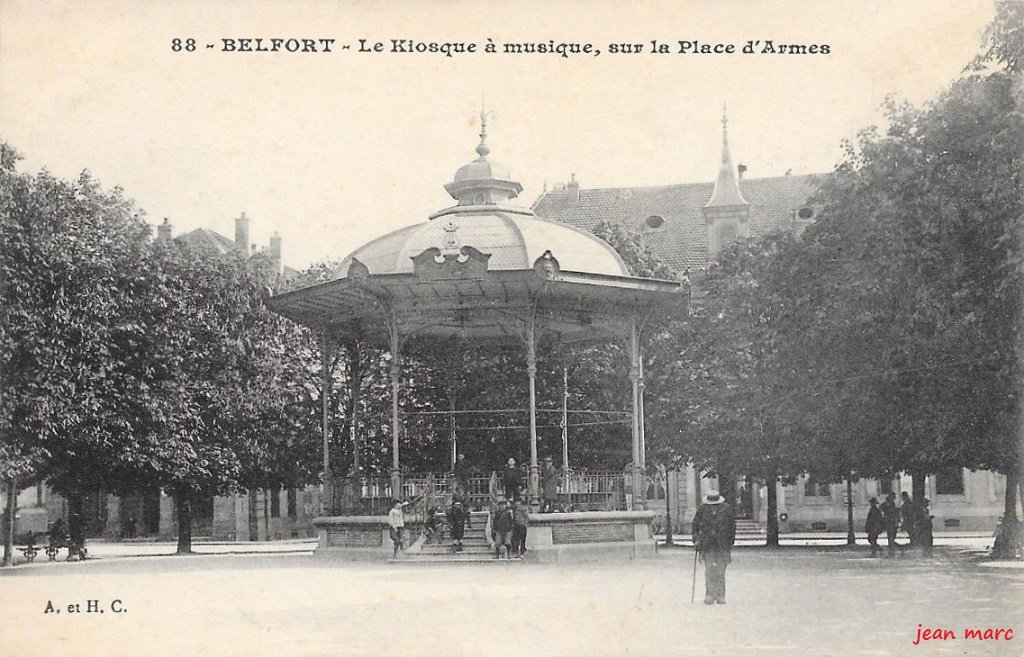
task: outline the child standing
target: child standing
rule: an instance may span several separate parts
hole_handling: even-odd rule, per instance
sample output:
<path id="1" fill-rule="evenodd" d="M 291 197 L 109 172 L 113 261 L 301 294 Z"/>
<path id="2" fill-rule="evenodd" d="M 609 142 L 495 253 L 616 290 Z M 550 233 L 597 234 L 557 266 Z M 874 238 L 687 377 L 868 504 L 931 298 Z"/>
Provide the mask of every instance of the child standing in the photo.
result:
<path id="1" fill-rule="evenodd" d="M 393 508 L 389 511 L 388 518 L 390 535 L 393 545 L 393 558 L 397 558 L 398 551 L 404 548 L 403 542 L 404 520 L 404 515 L 401 502 L 396 499 Z"/>

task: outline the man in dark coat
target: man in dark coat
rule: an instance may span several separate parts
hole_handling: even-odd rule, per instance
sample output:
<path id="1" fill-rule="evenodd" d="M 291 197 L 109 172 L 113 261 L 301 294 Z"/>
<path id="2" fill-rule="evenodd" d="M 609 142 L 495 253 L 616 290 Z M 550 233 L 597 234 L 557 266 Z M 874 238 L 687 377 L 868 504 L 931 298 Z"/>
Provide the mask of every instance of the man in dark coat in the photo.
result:
<path id="1" fill-rule="evenodd" d="M 919 506 L 918 511 L 918 515 L 915 520 L 916 536 L 919 544 L 922 548 L 922 555 L 930 558 L 933 554 L 933 519 L 929 507 L 929 501 L 926 497 Z"/>
<path id="2" fill-rule="evenodd" d="M 705 604 L 725 604 L 725 571 L 731 560 L 731 551 L 735 537 L 735 516 L 732 508 L 717 491 L 711 491 L 698 509 L 692 524 L 695 547 L 705 566 Z"/>
<path id="3" fill-rule="evenodd" d="M 529 506 L 525 500 L 520 500 L 515 503 L 513 513 L 514 525 L 512 531 L 512 555 L 518 557 L 524 557 L 526 550 L 526 538 L 528 533 L 529 521 Z"/>
<path id="4" fill-rule="evenodd" d="M 554 511 L 558 503 L 558 484 L 559 474 L 553 464 L 553 460 L 550 456 L 545 459 L 542 475 L 543 512 L 548 513 Z"/>
<path id="5" fill-rule="evenodd" d="M 508 458 L 507 467 L 503 470 L 502 479 L 505 497 L 509 503 L 519 499 L 520 491 L 522 484 L 522 474 L 519 468 L 516 467 L 516 463 L 514 458 Z"/>
<path id="6" fill-rule="evenodd" d="M 469 490 L 470 467 L 463 454 L 459 453 L 456 461 L 453 467 L 453 474 L 455 481 L 455 486 L 464 490 Z"/>
<path id="7" fill-rule="evenodd" d="M 891 558 L 895 556 L 895 548 L 897 547 L 896 538 L 898 530 L 900 518 L 900 511 L 895 503 L 895 494 L 891 492 L 886 495 L 886 500 L 880 505 L 880 509 L 883 516 L 888 545 L 888 556 Z"/>
<path id="8" fill-rule="evenodd" d="M 499 499 L 497 503 L 497 508 L 494 512 L 491 524 L 491 530 L 495 548 L 495 558 L 501 558 L 503 551 L 510 559 L 511 539 L 512 531 L 514 524 L 513 514 L 507 506 L 505 499 Z"/>
<path id="9" fill-rule="evenodd" d="M 914 546 L 918 545 L 917 527 L 917 521 L 919 514 L 919 510 L 918 505 L 914 502 L 906 491 L 901 492 L 901 503 L 900 510 L 901 522 L 903 530 L 907 532 L 909 539 L 909 545 Z"/>
<path id="10" fill-rule="evenodd" d="M 871 557 L 876 557 L 879 550 L 879 546 L 877 541 L 878 537 L 885 529 L 886 525 L 881 511 L 878 506 L 878 499 L 872 496 L 869 501 L 870 507 L 867 516 L 865 528 L 867 535 L 868 541 L 871 546 Z"/>
<path id="11" fill-rule="evenodd" d="M 447 513 L 450 530 L 453 541 L 452 547 L 454 551 L 462 551 L 466 519 L 468 514 L 461 501 L 457 499 L 453 499 L 451 506 Z"/>

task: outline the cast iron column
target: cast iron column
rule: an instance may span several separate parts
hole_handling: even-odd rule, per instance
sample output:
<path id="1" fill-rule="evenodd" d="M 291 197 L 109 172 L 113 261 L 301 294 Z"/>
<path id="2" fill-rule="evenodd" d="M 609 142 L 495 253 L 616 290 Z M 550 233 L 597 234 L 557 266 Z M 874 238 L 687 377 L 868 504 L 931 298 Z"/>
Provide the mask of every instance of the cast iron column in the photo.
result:
<path id="1" fill-rule="evenodd" d="M 532 317 L 527 328 L 526 344 L 527 348 L 527 369 L 529 385 L 529 416 L 530 438 L 530 453 L 531 457 L 529 469 L 529 479 L 528 483 L 531 509 L 537 513 L 540 507 L 539 488 L 539 472 L 537 442 L 536 405 L 536 351 L 534 321 Z"/>
<path id="2" fill-rule="evenodd" d="M 639 383 L 640 379 L 639 362 L 639 340 L 637 323 L 635 315 L 631 321 L 630 344 L 630 368 L 629 373 L 632 389 L 632 447 L 633 463 L 632 468 L 633 506 L 634 510 L 642 509 L 642 493 L 640 439 L 640 429 L 639 402 L 640 396 Z"/>
<path id="3" fill-rule="evenodd" d="M 391 481 L 393 499 L 401 499 L 402 495 L 401 484 L 402 486 L 399 453 L 399 434 L 400 428 L 399 413 L 400 359 L 399 355 L 400 347 L 397 318 L 392 311 L 390 327 L 390 347 L 391 353 L 390 374 L 392 405 L 392 458 Z"/>
<path id="4" fill-rule="evenodd" d="M 321 342 L 321 385 L 322 419 L 323 465 L 323 481 L 326 486 L 330 475 L 329 446 L 329 430 L 330 414 L 329 395 L 330 387 L 329 364 L 329 340 L 325 330 Z"/>
<path id="5" fill-rule="evenodd" d="M 639 461 L 642 479 L 642 483 L 646 484 L 646 453 L 645 430 L 644 401 L 644 392 L 645 386 L 643 366 L 643 354 L 642 345 L 638 338 L 637 345 L 638 379 L 637 385 L 638 389 L 638 416 L 639 432 L 638 436 L 639 444 Z M 640 501 L 642 508 L 646 509 L 646 494 L 647 486 L 643 485 L 640 495 Z"/>

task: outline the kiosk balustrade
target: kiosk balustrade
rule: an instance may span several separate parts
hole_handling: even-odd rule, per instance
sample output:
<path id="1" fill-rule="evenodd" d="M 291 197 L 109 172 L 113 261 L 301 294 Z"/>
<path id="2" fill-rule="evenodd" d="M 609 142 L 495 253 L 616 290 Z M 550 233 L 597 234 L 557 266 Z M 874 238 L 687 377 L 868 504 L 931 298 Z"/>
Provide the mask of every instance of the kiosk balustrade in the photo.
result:
<path id="1" fill-rule="evenodd" d="M 581 471 L 572 471 L 568 477 L 568 490 L 566 490 L 565 477 L 558 477 L 559 504 L 562 510 L 587 511 L 613 511 L 627 509 L 628 476 L 621 471 Z M 334 476 L 327 480 L 326 515 L 386 515 L 394 502 L 391 480 L 388 475 Z M 423 522 L 427 509 L 434 507 L 447 510 L 456 486 L 452 474 L 444 472 L 426 472 L 422 473 L 403 473 L 400 499 L 411 503 L 406 509 L 407 523 Z M 492 478 L 480 476 L 468 478 L 468 493 L 471 509 L 488 509 L 492 496 Z"/>

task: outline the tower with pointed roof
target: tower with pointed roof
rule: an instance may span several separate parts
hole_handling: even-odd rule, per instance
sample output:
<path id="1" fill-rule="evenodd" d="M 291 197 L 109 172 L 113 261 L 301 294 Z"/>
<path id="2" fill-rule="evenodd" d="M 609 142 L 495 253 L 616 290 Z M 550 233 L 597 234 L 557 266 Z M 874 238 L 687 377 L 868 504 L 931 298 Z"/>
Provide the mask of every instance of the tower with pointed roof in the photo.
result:
<path id="1" fill-rule="evenodd" d="M 750 237 L 750 206 L 740 190 L 738 175 L 729 151 L 727 130 L 728 122 L 725 106 L 723 106 L 723 140 L 720 167 L 711 198 L 703 208 L 707 231 L 708 261 L 714 260 L 718 253 L 726 246 L 737 239 Z"/>

